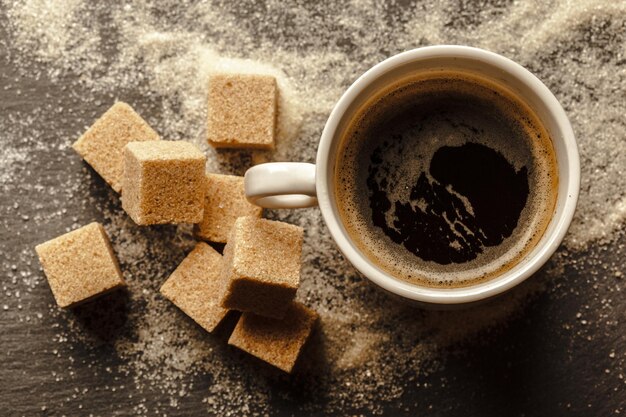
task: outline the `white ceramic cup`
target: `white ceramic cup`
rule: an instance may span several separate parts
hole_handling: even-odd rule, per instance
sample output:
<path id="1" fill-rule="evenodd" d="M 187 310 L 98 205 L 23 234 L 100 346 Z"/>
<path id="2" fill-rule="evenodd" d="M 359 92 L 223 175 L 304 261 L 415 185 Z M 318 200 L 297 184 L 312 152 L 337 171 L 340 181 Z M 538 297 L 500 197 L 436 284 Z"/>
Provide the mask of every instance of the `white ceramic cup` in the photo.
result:
<path id="1" fill-rule="evenodd" d="M 249 169 L 245 175 L 245 193 L 251 202 L 266 208 L 290 208 L 307 207 L 318 204 L 332 236 L 341 251 L 360 273 L 388 292 L 425 306 L 449 307 L 477 302 L 497 295 L 519 284 L 539 269 L 557 249 L 570 225 L 575 209 L 579 191 L 580 175 L 579 156 L 573 131 L 564 110 L 546 86 L 530 72 L 515 62 L 494 53 L 472 47 L 444 45 L 420 48 L 398 54 L 378 64 L 359 77 L 342 96 L 332 111 L 323 131 L 317 153 L 316 164 L 282 162 L 260 164 Z M 342 134 L 355 113 L 368 98 L 398 80 L 412 74 L 437 69 L 469 71 L 505 85 L 534 110 L 550 134 L 556 154 L 559 178 L 557 203 L 551 221 L 537 245 L 513 267 L 487 281 L 460 288 L 436 288 L 423 286 L 396 278 L 383 270 L 364 255 L 352 241 L 339 216 L 334 188 L 335 174 L 334 170 Z"/>

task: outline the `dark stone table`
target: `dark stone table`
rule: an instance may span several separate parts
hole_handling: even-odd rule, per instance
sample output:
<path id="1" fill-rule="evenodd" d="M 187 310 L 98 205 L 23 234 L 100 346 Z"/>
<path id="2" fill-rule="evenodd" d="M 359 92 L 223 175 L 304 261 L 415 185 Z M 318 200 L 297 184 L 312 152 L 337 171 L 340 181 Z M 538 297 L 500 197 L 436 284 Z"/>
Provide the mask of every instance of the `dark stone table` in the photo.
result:
<path id="1" fill-rule="evenodd" d="M 626 23 L 623 2 L 400 1 L 387 4 L 352 3 L 214 2 L 96 3 L 65 0 L 51 5 L 36 1 L 2 5 L 0 16 L 0 263 L 2 270 L 0 301 L 0 416 L 263 415 L 601 416 L 626 414 L 626 328 L 624 203 L 625 67 Z M 118 98 L 130 103 L 167 139 L 189 139 L 207 151 L 210 169 L 239 174 L 259 160 L 313 160 L 318 138 L 332 104 L 355 77 L 383 58 L 406 49 L 437 43 L 471 44 L 503 53 L 531 69 L 553 90 L 570 115 L 581 146 L 584 179 L 579 210 L 566 243 L 540 272 L 501 299 L 463 312 L 429 312 L 397 304 L 363 281 L 338 253 L 316 209 L 267 212 L 267 217 L 296 223 L 306 228 L 302 285 L 297 298 L 319 311 L 323 319 L 292 376 L 287 376 L 225 344 L 237 317 L 230 317 L 215 334 L 207 334 L 158 294 L 158 288 L 194 244 L 189 226 L 136 227 L 124 214 L 117 195 L 68 146 Z M 250 58 L 283 70 L 294 84 L 281 92 L 298 91 L 300 99 L 285 104 L 301 106 L 298 139 L 284 137 L 275 154 L 211 151 L 204 141 L 203 67 L 227 68 L 221 57 Z M 95 220 L 104 223 L 130 287 L 69 311 L 57 309 L 34 252 L 35 245 Z"/>

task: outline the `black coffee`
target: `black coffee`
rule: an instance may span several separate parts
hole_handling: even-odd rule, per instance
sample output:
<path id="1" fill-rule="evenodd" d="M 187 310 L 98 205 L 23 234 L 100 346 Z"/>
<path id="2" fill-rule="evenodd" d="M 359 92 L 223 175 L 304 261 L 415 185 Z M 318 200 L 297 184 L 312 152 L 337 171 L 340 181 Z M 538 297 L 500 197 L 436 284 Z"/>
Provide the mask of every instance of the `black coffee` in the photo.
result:
<path id="1" fill-rule="evenodd" d="M 506 90 L 488 81 L 460 73 L 439 72 L 404 81 L 377 95 L 359 110 L 344 133 L 336 170 L 336 191 L 340 214 L 353 241 L 376 265 L 398 277 L 430 286 L 462 286 L 482 280 L 511 267 L 536 244 L 549 223 L 556 200 L 557 166 L 550 138 L 532 110 Z"/>

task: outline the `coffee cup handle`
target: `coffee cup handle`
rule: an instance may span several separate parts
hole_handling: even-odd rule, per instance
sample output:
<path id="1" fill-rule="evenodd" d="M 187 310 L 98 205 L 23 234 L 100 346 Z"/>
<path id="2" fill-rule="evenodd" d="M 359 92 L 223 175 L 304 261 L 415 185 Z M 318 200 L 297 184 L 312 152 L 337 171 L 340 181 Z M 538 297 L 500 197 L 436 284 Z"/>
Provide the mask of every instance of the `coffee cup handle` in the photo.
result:
<path id="1" fill-rule="evenodd" d="M 315 165 L 308 163 L 285 162 L 262 163 L 250 168 L 245 172 L 244 185 L 246 198 L 252 203 L 261 207 L 273 209 L 286 208 L 303 208 L 317 205 L 315 178 Z"/>

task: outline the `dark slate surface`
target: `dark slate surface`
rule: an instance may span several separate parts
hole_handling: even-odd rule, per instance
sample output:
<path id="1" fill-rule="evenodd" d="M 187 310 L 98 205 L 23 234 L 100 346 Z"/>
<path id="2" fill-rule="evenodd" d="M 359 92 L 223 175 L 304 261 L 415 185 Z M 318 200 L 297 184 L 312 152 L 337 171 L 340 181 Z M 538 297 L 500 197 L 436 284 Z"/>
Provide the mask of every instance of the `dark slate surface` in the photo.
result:
<path id="1" fill-rule="evenodd" d="M 39 150 L 22 136 L 18 127 L 2 134 L 3 145 L 29 150 L 24 161 L 15 163 L 16 180 L 6 181 L 0 196 L 0 263 L 3 269 L 0 302 L 0 416 L 68 415 L 107 415 L 124 416 L 138 413 L 137 405 L 163 402 L 162 394 L 156 390 L 134 391 L 133 375 L 124 371 L 112 345 L 124 325 L 129 303 L 126 292 L 116 293 L 70 312 L 54 313 L 53 300 L 33 251 L 34 245 L 64 232 L 69 225 L 103 218 L 98 206 L 119 204 L 93 171 L 88 171 L 79 163 L 67 163 L 75 155 L 67 148 L 55 153 Z M 470 340 L 456 344 L 431 360 L 446 363 L 432 373 L 419 375 L 419 385 L 406 390 L 397 404 L 384 404 L 388 415 L 460 416 L 607 416 L 626 412 L 626 391 L 624 361 L 626 350 L 626 298 L 619 290 L 621 283 L 604 269 L 603 264 L 624 266 L 623 251 L 626 239 L 623 234 L 618 240 L 604 246 L 595 245 L 583 252 L 572 254 L 562 274 L 548 282 L 545 291 L 524 304 L 520 313 L 494 328 L 486 329 Z M 73 87 L 68 91 L 62 82 L 52 83 L 44 77 L 37 79 L 17 71 L 10 57 L 11 49 L 3 46 L 0 50 L 0 118 L 4 125 L 19 126 L 10 117 L 61 104 L 76 111 L 71 116 L 51 111 L 35 113 L 47 117 L 34 122 L 40 130 L 39 141 L 65 142 L 108 106 L 92 104 L 99 99 L 106 104 L 121 92 L 113 91 L 105 97 L 82 96 L 79 86 L 69 77 L 65 82 Z M 187 398 L 170 411 L 170 415 L 206 415 L 206 407 L 200 402 L 212 380 L 208 378 L 196 378 Z M 103 340 L 100 345 L 87 347 L 76 340 L 59 340 L 59 335 L 71 332 L 65 319 L 69 314 L 77 318 L 82 330 Z M 71 194 L 57 185 L 71 178 L 78 180 L 89 177 L 90 204 L 71 198 Z M 297 415 L 297 401 L 276 400 L 272 410 L 275 415 Z M 167 241 L 175 231 L 164 226 L 152 232 L 155 239 Z M 49 207 L 67 208 L 67 213 L 43 221 L 51 212 Z M 140 110 L 147 114 L 158 105 L 158 101 L 144 101 Z M 174 266 L 183 256 L 179 249 L 164 261 Z M 0 38 L 6 39 L 4 18 L 0 18 Z M 575 314 L 585 311 L 586 326 Z M 368 410 L 345 410 L 350 413 L 368 414 Z M 276 389 L 290 390 L 289 386 L 277 384 Z M 215 337 L 226 339 L 225 329 Z M 66 123 L 69 116 L 80 123 Z M 543 271 L 534 280 L 543 280 Z M 125 387 L 111 391 L 110 386 Z"/>

